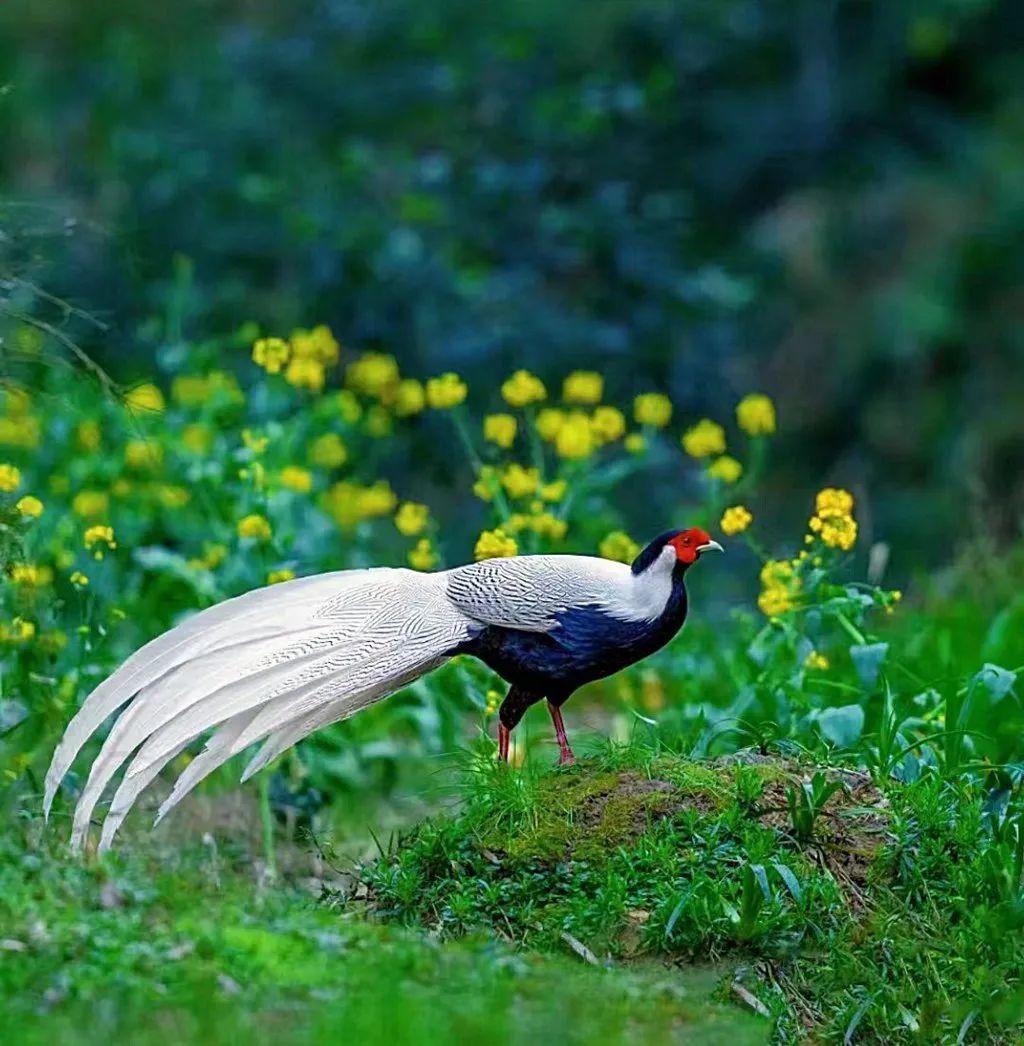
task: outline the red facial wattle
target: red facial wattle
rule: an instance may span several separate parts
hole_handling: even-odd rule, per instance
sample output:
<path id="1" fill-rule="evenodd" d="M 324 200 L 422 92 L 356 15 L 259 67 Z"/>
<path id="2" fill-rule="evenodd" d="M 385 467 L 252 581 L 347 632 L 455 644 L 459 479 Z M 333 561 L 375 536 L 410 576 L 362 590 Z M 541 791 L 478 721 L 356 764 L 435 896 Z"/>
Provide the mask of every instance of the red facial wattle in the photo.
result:
<path id="1" fill-rule="evenodd" d="M 701 552 L 709 547 L 721 549 L 719 545 L 713 541 L 708 533 L 700 528 L 691 528 L 681 532 L 671 539 L 670 543 L 674 548 L 679 561 L 688 565 L 693 563 L 698 559 Z"/>

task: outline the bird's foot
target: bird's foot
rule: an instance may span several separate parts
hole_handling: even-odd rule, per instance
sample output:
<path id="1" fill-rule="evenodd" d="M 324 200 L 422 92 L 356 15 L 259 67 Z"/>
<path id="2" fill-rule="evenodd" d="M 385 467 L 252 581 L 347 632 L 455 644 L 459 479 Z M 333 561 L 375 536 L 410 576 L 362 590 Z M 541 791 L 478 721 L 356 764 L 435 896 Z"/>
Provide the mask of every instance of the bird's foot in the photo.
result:
<path id="1" fill-rule="evenodd" d="M 575 764 L 576 760 L 572 751 L 567 745 L 561 748 L 558 764 L 560 766 L 570 766 Z"/>
<path id="2" fill-rule="evenodd" d="M 508 763 L 509 759 L 510 729 L 499 721 L 498 730 L 498 757 L 500 761 Z"/>

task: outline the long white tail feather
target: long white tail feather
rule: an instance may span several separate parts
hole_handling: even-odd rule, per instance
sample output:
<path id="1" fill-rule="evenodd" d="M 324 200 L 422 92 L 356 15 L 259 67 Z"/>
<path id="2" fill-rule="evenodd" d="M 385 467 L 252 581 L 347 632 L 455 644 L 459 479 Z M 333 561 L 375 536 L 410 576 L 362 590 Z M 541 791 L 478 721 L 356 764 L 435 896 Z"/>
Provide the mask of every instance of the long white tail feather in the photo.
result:
<path id="1" fill-rule="evenodd" d="M 264 628 L 286 619 L 291 605 L 305 601 L 314 602 L 320 596 L 335 595 L 346 587 L 360 583 L 376 571 L 352 571 L 321 575 L 311 578 L 297 579 L 277 586 L 273 599 L 267 598 L 268 589 L 258 589 L 203 610 L 145 645 L 128 658 L 122 666 L 90 694 L 68 726 L 55 752 L 46 777 L 44 797 L 44 813 L 47 817 L 56 791 L 82 746 L 107 718 L 138 692 L 175 667 L 220 645 L 237 644 L 256 637 L 247 633 L 247 626 L 260 624 L 259 617 L 265 617 Z"/>
<path id="2" fill-rule="evenodd" d="M 255 591 L 201 612 L 142 648 L 88 697 L 57 748 L 47 777 L 45 807 L 47 811 L 62 778 L 82 745 L 113 711 L 130 701 L 112 728 L 94 764 L 75 811 L 72 846 L 83 846 L 95 805 L 120 766 L 138 748 L 116 792 L 100 839 L 105 850 L 137 797 L 168 763 L 202 733 L 217 727 L 206 748 L 185 770 L 159 813 L 161 817 L 209 772 L 256 741 L 268 739 L 245 772 L 251 774 L 315 729 L 348 716 L 395 691 L 444 661 L 451 650 L 480 627 L 445 598 L 443 575 L 424 575 L 405 570 L 379 569 L 328 574 Z"/>

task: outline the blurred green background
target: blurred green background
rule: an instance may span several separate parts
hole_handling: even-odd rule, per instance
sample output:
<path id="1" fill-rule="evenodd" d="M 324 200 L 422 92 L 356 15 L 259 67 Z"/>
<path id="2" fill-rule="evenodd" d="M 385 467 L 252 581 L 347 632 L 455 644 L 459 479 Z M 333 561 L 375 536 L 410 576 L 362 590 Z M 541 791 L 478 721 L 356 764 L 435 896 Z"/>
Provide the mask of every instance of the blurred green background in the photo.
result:
<path id="1" fill-rule="evenodd" d="M 1014 540 L 1024 511 L 1024 6 L 983 0 L 914 3 L 740 0 L 436 3 L 402 0 L 290 2 L 6 0 L 0 11 L 0 304 L 50 318 L 123 381 L 151 374 L 162 346 L 221 335 L 251 320 L 271 334 L 324 321 L 347 347 L 394 352 L 404 373 L 423 376 L 454 368 L 480 388 L 519 365 L 555 382 L 572 367 L 600 368 L 620 397 L 652 388 L 669 392 L 681 417 L 726 416 L 741 393 L 763 389 L 778 400 L 782 430 L 761 517 L 803 519 L 811 490 L 833 481 L 856 491 L 863 535 L 892 542 L 901 571 L 947 561 L 970 539 Z M 677 503 L 681 478 L 668 468 L 624 494 L 634 532 L 648 534 L 662 504 Z M 443 489 L 448 448 L 442 442 L 390 470 L 407 489 L 419 472 Z M 34 285 L 103 320 L 105 331 L 46 302 Z"/>

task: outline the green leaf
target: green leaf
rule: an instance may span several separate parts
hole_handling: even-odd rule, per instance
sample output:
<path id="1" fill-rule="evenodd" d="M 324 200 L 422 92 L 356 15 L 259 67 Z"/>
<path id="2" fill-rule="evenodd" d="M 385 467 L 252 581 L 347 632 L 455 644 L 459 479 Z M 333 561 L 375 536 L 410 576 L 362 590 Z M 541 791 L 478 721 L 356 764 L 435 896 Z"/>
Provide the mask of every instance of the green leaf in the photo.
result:
<path id="1" fill-rule="evenodd" d="M 836 746 L 842 748 L 849 748 L 856 744 L 863 732 L 865 717 L 863 708 L 858 704 L 850 704 L 844 706 L 826 709 L 821 712 L 818 718 L 818 726 L 824 736 Z"/>
<path id="2" fill-rule="evenodd" d="M 982 685 L 987 689 L 992 699 L 992 704 L 997 703 L 1010 692 L 1016 680 L 1016 673 L 991 663 L 986 663 L 970 682 L 972 686 Z"/>
<path id="3" fill-rule="evenodd" d="M 874 688 L 882 665 L 886 657 L 888 649 L 888 643 L 876 643 L 872 644 L 861 644 L 850 647 L 849 651 L 859 678 L 864 688 L 870 690 Z"/>

